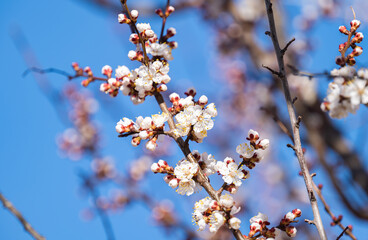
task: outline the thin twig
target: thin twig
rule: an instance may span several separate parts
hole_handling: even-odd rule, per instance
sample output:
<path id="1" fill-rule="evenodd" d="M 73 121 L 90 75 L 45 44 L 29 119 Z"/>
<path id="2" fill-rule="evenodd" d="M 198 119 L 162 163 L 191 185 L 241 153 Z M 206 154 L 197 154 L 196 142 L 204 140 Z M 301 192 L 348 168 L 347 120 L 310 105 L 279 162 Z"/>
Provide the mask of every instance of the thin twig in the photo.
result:
<path id="1" fill-rule="evenodd" d="M 296 115 L 293 106 L 290 92 L 286 75 L 284 61 L 282 51 L 279 44 L 276 30 L 272 7 L 270 0 L 265 0 L 265 2 L 270 29 L 270 37 L 272 40 L 275 51 L 277 58 L 279 69 L 279 77 L 282 83 L 291 125 L 293 131 L 293 135 L 295 146 L 295 152 L 297 156 L 303 175 L 309 198 L 313 212 L 314 216 L 314 222 L 319 234 L 321 240 L 327 240 L 327 239 L 318 208 L 317 201 L 313 189 L 312 181 L 302 149 L 299 130 L 296 126 Z"/>
<path id="2" fill-rule="evenodd" d="M 163 17 L 162 18 L 162 24 L 160 36 L 159 41 L 159 43 L 162 43 L 164 41 L 164 37 L 163 35 L 165 27 L 167 16 L 166 17 L 166 12 L 168 9 L 170 5 L 170 0 L 167 0 L 167 2 Z"/>
<path id="3" fill-rule="evenodd" d="M 314 182 L 313 181 L 313 186 L 315 191 L 319 197 L 321 201 L 324 206 L 325 210 L 331 218 L 332 219 L 336 219 L 335 215 L 332 212 L 330 207 L 327 203 L 323 195 L 322 196 L 322 191 L 318 188 Z M 355 240 L 357 239 L 351 231 L 352 230 L 343 230 L 350 227 L 347 226 L 346 228 L 340 221 L 336 223 L 344 232 L 343 233 L 345 232 L 349 235 L 351 239 Z"/>
<path id="4" fill-rule="evenodd" d="M 337 238 L 336 240 L 339 240 L 349 228 L 348 225 Z"/>
<path id="5" fill-rule="evenodd" d="M 15 216 L 23 226 L 26 232 L 27 231 L 34 239 L 39 240 L 46 240 L 46 238 L 39 234 L 30 224 L 23 216 L 13 205 L 10 201 L 8 201 L 0 192 L 0 200 L 5 208 Z"/>

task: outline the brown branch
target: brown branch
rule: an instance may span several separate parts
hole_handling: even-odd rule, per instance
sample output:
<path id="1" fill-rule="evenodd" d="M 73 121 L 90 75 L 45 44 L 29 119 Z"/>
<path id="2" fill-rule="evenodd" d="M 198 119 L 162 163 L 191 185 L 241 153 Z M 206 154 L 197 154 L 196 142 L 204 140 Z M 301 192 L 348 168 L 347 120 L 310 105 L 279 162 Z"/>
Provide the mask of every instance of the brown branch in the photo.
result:
<path id="1" fill-rule="evenodd" d="M 324 206 L 325 210 L 330 216 L 332 220 L 336 219 L 335 215 L 332 212 L 329 205 L 327 203 L 323 195 L 322 194 L 321 190 L 317 187 L 315 183 L 313 181 L 313 187 L 315 191 L 319 197 L 321 201 Z M 344 227 L 342 223 L 340 221 L 336 224 L 343 230 L 344 230 L 341 236 L 342 236 L 345 231 L 353 240 L 354 240 L 358 239 L 352 234 L 351 230 L 347 229 L 350 227 Z M 341 237 L 337 238 L 338 239 Z"/>
<path id="2" fill-rule="evenodd" d="M 0 192 L 0 200 L 2 203 L 5 209 L 6 209 L 12 213 L 18 220 L 21 223 L 25 230 L 26 231 L 35 239 L 38 240 L 46 240 L 46 238 L 39 234 L 30 224 L 23 216 L 13 205 L 10 201 L 8 201 Z"/>
<path id="3" fill-rule="evenodd" d="M 198 172 L 195 179 L 206 191 L 210 196 L 213 200 L 219 201 L 219 196 L 220 196 L 217 191 L 213 188 L 208 179 L 208 178 L 203 172 L 201 168 L 199 168 Z M 168 122 L 169 124 L 170 130 L 173 131 L 176 129 L 175 123 L 173 117 L 166 104 L 161 94 L 162 93 L 160 93 L 156 91 L 154 95 L 156 100 L 159 105 L 161 110 L 166 113 L 168 114 L 169 118 Z M 186 158 L 189 162 L 193 163 L 197 163 L 196 159 L 193 156 L 190 150 L 189 145 L 190 144 L 185 144 L 184 140 L 179 136 L 178 135 L 174 135 L 173 137 L 176 142 Z M 233 234 L 237 240 L 243 240 L 245 239 L 243 235 L 240 230 L 230 229 L 233 233 Z"/>
<path id="4" fill-rule="evenodd" d="M 336 240 L 339 240 L 349 228 L 348 225 L 337 238 Z"/>
<path id="5" fill-rule="evenodd" d="M 283 88 L 288 111 L 291 125 L 293 131 L 293 135 L 295 146 L 295 152 L 297 156 L 303 175 L 309 198 L 313 212 L 315 225 L 318 231 L 321 240 L 327 240 L 327 239 L 318 208 L 317 201 L 313 191 L 312 178 L 311 178 L 303 152 L 300 137 L 299 129 L 296 125 L 297 121 L 295 111 L 293 107 L 291 96 L 286 75 L 285 67 L 284 63 L 283 54 L 278 41 L 273 13 L 272 6 L 270 0 L 265 0 L 265 2 L 270 29 L 270 36 L 272 40 L 276 55 L 280 73 L 279 78 L 281 81 Z"/>

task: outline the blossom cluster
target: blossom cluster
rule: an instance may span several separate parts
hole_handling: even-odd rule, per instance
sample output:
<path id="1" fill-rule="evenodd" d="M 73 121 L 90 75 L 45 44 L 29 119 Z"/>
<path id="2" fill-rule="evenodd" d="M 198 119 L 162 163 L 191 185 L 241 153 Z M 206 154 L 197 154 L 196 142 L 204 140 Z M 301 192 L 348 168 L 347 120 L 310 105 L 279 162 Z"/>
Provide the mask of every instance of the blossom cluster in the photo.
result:
<path id="1" fill-rule="evenodd" d="M 194 207 L 193 220 L 198 227 L 201 231 L 205 229 L 206 225 L 209 225 L 210 232 L 217 232 L 218 230 L 223 224 L 228 223 L 229 227 L 233 229 L 239 229 L 240 227 L 241 220 L 233 216 L 240 211 L 240 207 L 236 207 L 232 196 L 227 194 L 220 196 L 219 202 L 208 197 L 207 197 L 196 202 Z"/>
<path id="2" fill-rule="evenodd" d="M 271 224 L 268 221 L 268 216 L 262 213 L 258 213 L 258 215 L 251 218 L 250 221 L 250 230 L 248 234 L 248 237 L 252 237 L 256 235 L 256 233 L 259 233 L 259 235 L 263 236 L 268 240 L 275 240 L 278 235 L 280 235 L 280 232 L 283 231 L 290 237 L 295 237 L 297 232 L 297 230 L 294 226 L 290 226 L 290 224 L 294 222 L 295 218 L 300 217 L 301 215 L 301 210 L 299 209 L 295 209 L 292 211 L 287 213 L 280 222 L 280 223 L 277 227 L 273 227 L 269 229 L 267 226 Z"/>
<path id="3" fill-rule="evenodd" d="M 115 72 L 115 78 L 110 77 L 107 75 L 109 78 L 107 82 L 100 84 L 100 91 L 104 92 L 109 95 L 113 97 L 117 96 L 119 90 L 124 94 L 122 95 L 130 96 L 131 101 L 135 104 L 139 104 L 143 102 L 148 95 L 153 95 L 155 91 L 166 91 L 167 87 L 166 84 L 170 82 L 171 79 L 168 74 L 169 70 L 169 65 L 167 62 L 163 61 L 157 59 L 147 66 L 143 65 L 131 71 L 128 67 L 124 66 L 118 66 Z M 102 68 L 102 73 L 104 74 L 112 72 L 112 68 L 107 65 Z M 107 72 L 106 69 L 110 69 Z"/>
<path id="4" fill-rule="evenodd" d="M 263 150 L 267 149 L 269 145 L 269 140 L 267 139 L 260 139 L 258 132 L 251 129 L 250 131 L 249 129 L 247 140 L 249 140 L 249 145 L 248 143 L 244 143 L 237 146 L 236 151 L 240 156 L 243 160 L 243 162 L 242 163 L 250 169 L 254 168 L 256 163 L 258 163 L 263 157 Z"/>
<path id="5" fill-rule="evenodd" d="M 345 66 L 343 68 L 331 70 L 331 74 L 334 79 L 329 85 L 328 90 L 328 94 L 324 101 L 321 105 L 321 109 L 326 112 L 329 112 L 330 117 L 335 118 L 343 118 L 347 116 L 349 112 L 354 114 L 359 108 L 360 104 L 368 104 L 368 69 L 360 69 L 357 73 L 355 67 Z"/>
<path id="6" fill-rule="evenodd" d="M 193 179 L 196 175 L 200 166 L 196 163 L 192 163 L 185 159 L 180 160 L 175 168 L 175 169 L 167 164 L 167 162 L 163 160 L 157 161 L 159 162 L 151 164 L 151 170 L 155 173 L 167 173 L 164 179 L 167 184 L 174 189 L 177 188 L 177 193 L 181 195 L 187 195 L 187 196 L 191 195 L 195 192 L 199 191 L 201 188 L 199 184 L 195 181 Z"/>
<path id="7" fill-rule="evenodd" d="M 131 142 L 133 146 L 138 146 L 142 140 L 148 140 L 145 147 L 149 150 L 154 151 L 157 146 L 156 142 L 159 134 L 163 133 L 164 126 L 169 117 L 165 112 L 161 114 L 157 114 L 150 116 L 152 117 L 147 117 L 143 118 L 142 116 L 137 117 L 135 122 L 130 119 L 125 117 L 118 122 L 116 126 L 116 131 L 121 134 L 132 134 L 132 140 Z"/>
<path id="8" fill-rule="evenodd" d="M 172 93 L 169 97 L 173 105 L 168 110 L 175 116 L 176 124 L 176 131 L 178 135 L 183 136 L 189 136 L 191 140 L 198 142 L 202 142 L 207 135 L 207 131 L 213 128 L 214 124 L 212 118 L 217 116 L 217 110 L 214 103 L 209 104 L 206 106 L 208 102 L 208 98 L 203 94 L 197 101 L 193 100 L 196 94 L 194 89 L 188 92 L 186 98 L 182 98 L 176 93 Z"/>
<path id="9" fill-rule="evenodd" d="M 361 22 L 355 19 L 350 22 L 351 27 L 349 31 L 345 26 L 340 26 L 339 29 L 340 32 L 346 35 L 348 35 L 348 40 L 345 42 L 339 45 L 339 51 L 342 55 L 336 58 L 336 64 L 340 65 L 342 67 L 346 65 L 347 64 L 351 66 L 355 65 L 356 61 L 354 57 L 361 55 L 363 51 L 362 47 L 356 45 L 356 44 L 361 42 L 362 41 L 364 37 L 363 33 L 355 31 L 360 27 Z M 351 53 L 346 56 L 345 55 L 346 51 L 351 47 L 353 50 Z"/>

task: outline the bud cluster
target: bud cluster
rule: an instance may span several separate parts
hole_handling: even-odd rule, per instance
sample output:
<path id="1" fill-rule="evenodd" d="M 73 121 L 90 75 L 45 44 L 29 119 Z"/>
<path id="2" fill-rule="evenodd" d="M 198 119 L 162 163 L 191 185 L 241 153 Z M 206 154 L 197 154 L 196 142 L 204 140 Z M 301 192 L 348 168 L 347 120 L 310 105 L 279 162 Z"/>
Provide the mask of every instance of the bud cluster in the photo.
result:
<path id="1" fill-rule="evenodd" d="M 148 66 L 143 65 L 131 71 L 125 66 L 119 66 L 115 71 L 115 78 L 111 78 L 111 74 L 112 72 L 111 67 L 107 66 L 107 65 L 102 68 L 102 73 L 110 78 L 104 83 L 100 84 L 100 91 L 104 92 L 108 94 L 113 97 L 117 96 L 119 90 L 125 95 L 129 96 L 134 104 L 139 104 L 144 102 L 146 96 L 153 95 L 155 91 L 166 91 L 167 87 L 166 85 L 171 79 L 168 74 L 169 70 L 169 66 L 167 62 L 163 61 L 156 60 Z"/>
<path id="2" fill-rule="evenodd" d="M 233 199 L 232 196 L 226 194 L 221 196 L 219 202 L 218 202 L 207 197 L 196 202 L 194 207 L 193 220 L 198 227 L 200 231 L 204 230 L 208 224 L 210 232 L 217 232 L 220 227 L 224 224 L 227 223 L 231 229 L 239 229 L 240 227 L 241 220 L 232 216 L 240 211 L 240 207 L 237 208 Z"/>
<path id="3" fill-rule="evenodd" d="M 153 151 L 158 147 L 156 142 L 159 134 L 163 133 L 164 126 L 169 117 L 165 112 L 161 114 L 157 114 L 150 116 L 152 117 L 147 117 L 143 118 L 142 116 L 137 117 L 135 122 L 128 118 L 124 118 L 119 121 L 116 126 L 116 131 L 121 134 L 128 133 L 129 135 L 132 134 L 132 142 L 131 142 L 133 146 L 138 146 L 142 140 L 150 140 L 146 144 L 146 149 Z"/>
<path id="4" fill-rule="evenodd" d="M 284 231 L 289 237 L 295 237 L 296 235 L 297 230 L 294 226 L 290 226 L 290 222 L 291 223 L 295 222 L 294 219 L 301 216 L 301 210 L 299 209 L 294 209 L 292 212 L 288 212 L 280 222 L 280 223 L 277 227 L 273 227 L 269 229 L 267 226 L 271 224 L 268 221 L 268 216 L 264 214 L 260 213 L 256 216 L 250 219 L 250 224 L 251 223 L 249 232 L 248 237 L 252 237 L 257 233 L 258 233 L 262 236 L 263 236 L 268 240 L 272 240 L 276 239 L 277 236 L 280 235 L 280 231 Z"/>
<path id="5" fill-rule="evenodd" d="M 246 138 L 251 143 L 244 143 L 237 146 L 236 151 L 240 156 L 243 160 L 242 164 L 246 166 L 250 169 L 254 168 L 256 163 L 258 163 L 263 157 L 263 150 L 267 149 L 269 145 L 269 140 L 267 139 L 260 139 L 258 132 L 254 131 L 255 130 L 250 129 L 248 133 L 248 137 Z"/>
<path id="6" fill-rule="evenodd" d="M 336 58 L 336 64 L 340 65 L 342 67 L 346 65 L 347 63 L 350 67 L 351 66 L 355 65 L 356 62 L 355 57 L 361 55 L 363 51 L 362 47 L 356 45 L 357 43 L 361 43 L 364 37 L 363 33 L 359 32 L 355 32 L 359 27 L 361 23 L 359 20 L 354 19 L 350 23 L 351 26 L 349 31 L 345 26 L 339 26 L 339 31 L 343 34 L 348 35 L 348 39 L 346 42 L 339 45 L 339 51 L 342 55 Z M 350 47 L 354 50 L 351 53 L 346 56 L 345 57 L 346 52 Z"/>

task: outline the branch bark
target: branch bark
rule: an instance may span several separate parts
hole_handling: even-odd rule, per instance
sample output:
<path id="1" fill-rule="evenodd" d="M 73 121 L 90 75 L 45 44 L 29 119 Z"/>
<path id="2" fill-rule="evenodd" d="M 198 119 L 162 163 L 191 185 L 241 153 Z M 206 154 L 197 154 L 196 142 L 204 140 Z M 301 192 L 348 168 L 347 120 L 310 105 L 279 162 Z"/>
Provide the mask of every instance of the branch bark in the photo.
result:
<path id="1" fill-rule="evenodd" d="M 307 166 L 302 149 L 300 137 L 299 129 L 295 112 L 293 105 L 286 75 L 285 66 L 283 57 L 284 57 L 283 49 L 281 49 L 278 41 L 272 7 L 270 0 L 265 0 L 266 9 L 270 28 L 270 35 L 275 51 L 279 68 L 278 77 L 281 81 L 283 88 L 284 93 L 292 129 L 295 149 L 294 150 L 297 156 L 303 175 L 314 217 L 314 222 L 321 240 L 327 240 L 327 239 L 322 222 L 319 211 L 316 198 L 313 189 L 313 184 L 312 179 Z"/>
<path id="2" fill-rule="evenodd" d="M 46 240 L 46 238 L 39 234 L 31 225 L 23 216 L 13 205 L 9 200 L 7 200 L 0 192 L 0 200 L 2 203 L 5 209 L 6 209 L 10 212 L 17 218 L 24 228 L 34 239 L 39 240 Z"/>

